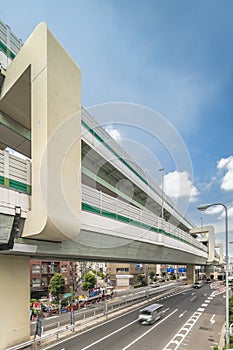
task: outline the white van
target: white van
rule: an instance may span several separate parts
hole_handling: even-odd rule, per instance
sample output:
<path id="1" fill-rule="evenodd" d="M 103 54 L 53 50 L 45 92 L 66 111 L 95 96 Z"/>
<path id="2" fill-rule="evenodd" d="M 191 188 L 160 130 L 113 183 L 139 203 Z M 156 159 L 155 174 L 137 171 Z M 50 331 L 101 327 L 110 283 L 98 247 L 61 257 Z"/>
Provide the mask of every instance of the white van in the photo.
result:
<path id="1" fill-rule="evenodd" d="M 163 305 L 161 304 L 152 304 L 144 308 L 139 311 L 139 317 L 138 319 L 140 323 L 145 324 L 152 324 L 156 321 L 162 317 L 163 313 Z"/>

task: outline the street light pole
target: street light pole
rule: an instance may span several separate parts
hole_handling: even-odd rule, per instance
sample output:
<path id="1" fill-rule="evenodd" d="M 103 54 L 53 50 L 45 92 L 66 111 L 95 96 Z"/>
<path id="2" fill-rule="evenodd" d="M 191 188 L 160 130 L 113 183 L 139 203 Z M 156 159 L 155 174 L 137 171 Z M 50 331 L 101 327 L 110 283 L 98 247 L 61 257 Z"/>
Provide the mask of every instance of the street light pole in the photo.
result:
<path id="1" fill-rule="evenodd" d="M 159 171 L 162 172 L 162 185 L 161 183 L 162 190 L 162 207 L 161 209 L 162 211 L 161 216 L 163 220 L 164 218 L 164 168 L 160 168 Z"/>
<path id="2" fill-rule="evenodd" d="M 222 203 L 214 203 L 212 204 L 208 204 L 199 206 L 197 209 L 204 211 L 209 208 L 213 206 L 220 206 L 224 207 L 225 211 L 225 225 L 226 245 L 226 249 L 225 247 L 226 253 L 226 259 L 225 257 L 226 263 L 226 350 L 229 349 L 229 336 L 230 338 L 229 329 L 229 280 L 228 276 L 229 270 L 229 261 L 228 244 L 229 246 L 228 237 L 228 211 L 226 205 Z"/>

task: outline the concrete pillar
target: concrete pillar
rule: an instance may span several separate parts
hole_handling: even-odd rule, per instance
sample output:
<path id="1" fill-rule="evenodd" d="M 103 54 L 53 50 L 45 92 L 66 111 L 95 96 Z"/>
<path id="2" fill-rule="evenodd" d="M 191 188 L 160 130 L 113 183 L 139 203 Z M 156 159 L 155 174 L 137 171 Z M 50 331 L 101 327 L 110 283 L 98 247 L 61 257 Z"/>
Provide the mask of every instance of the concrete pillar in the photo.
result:
<path id="1" fill-rule="evenodd" d="M 27 214 L 22 236 L 44 240 L 55 241 L 75 240 L 81 229 L 81 205 L 82 201 L 80 188 L 81 178 L 81 74 L 80 69 L 49 30 L 45 23 L 40 23 L 35 29 L 7 69 L 3 85 L 0 94 L 0 110 L 9 116 L 31 132 L 32 184 L 31 207 Z"/>
<path id="2" fill-rule="evenodd" d="M 187 265 L 186 268 L 187 284 L 193 284 L 195 281 L 195 265 Z"/>
<path id="3" fill-rule="evenodd" d="M 2 350 L 30 339 L 30 264 L 30 257 L 14 256 L 0 255 L 0 279 L 1 283 L 0 294 L 1 305 L 0 320 L 0 350 Z"/>
<path id="4" fill-rule="evenodd" d="M 205 267 L 206 277 L 209 278 L 210 278 L 210 275 L 213 274 L 214 276 L 214 265 L 208 265 Z"/>

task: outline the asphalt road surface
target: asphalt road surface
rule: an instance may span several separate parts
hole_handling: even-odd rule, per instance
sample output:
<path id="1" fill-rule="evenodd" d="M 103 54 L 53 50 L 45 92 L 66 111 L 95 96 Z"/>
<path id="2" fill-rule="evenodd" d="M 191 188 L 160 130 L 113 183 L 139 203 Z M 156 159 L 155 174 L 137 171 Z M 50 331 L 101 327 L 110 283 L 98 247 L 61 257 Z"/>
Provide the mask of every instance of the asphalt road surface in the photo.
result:
<path id="1" fill-rule="evenodd" d="M 209 285 L 205 285 L 199 289 L 192 289 L 182 292 L 173 293 L 156 301 L 164 305 L 164 314 L 162 318 L 152 325 L 143 325 L 138 322 L 138 312 L 142 307 L 135 307 L 134 310 L 120 316 L 72 337 L 67 340 L 62 340 L 55 345 L 47 347 L 43 349 L 64 350 L 124 350 L 128 349 L 133 350 L 151 349 L 156 350 L 204 350 L 213 349 L 213 346 L 219 343 L 220 335 L 225 317 L 225 300 L 223 291 L 213 291 Z"/>

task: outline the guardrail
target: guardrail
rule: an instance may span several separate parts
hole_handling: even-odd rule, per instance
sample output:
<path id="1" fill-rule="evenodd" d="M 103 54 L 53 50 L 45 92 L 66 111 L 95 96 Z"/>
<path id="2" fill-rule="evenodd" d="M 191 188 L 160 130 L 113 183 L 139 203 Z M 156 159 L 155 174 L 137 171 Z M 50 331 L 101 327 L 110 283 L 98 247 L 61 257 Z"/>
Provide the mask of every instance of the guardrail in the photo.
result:
<path id="1" fill-rule="evenodd" d="M 73 324 L 65 325 L 61 328 L 59 322 L 54 324 L 56 324 L 58 329 L 47 332 L 49 333 L 42 335 L 38 338 L 35 338 L 28 341 L 6 349 L 7 350 L 17 350 L 25 348 L 30 346 L 34 344 L 41 343 L 49 339 L 57 339 L 63 334 L 71 331 L 73 333 L 82 331 L 86 329 L 94 323 L 99 323 L 103 322 L 109 318 L 115 317 L 124 310 L 131 308 L 137 304 L 145 303 L 153 300 L 159 297 L 167 295 L 178 290 L 186 288 L 190 288 L 190 286 L 179 286 L 175 283 L 166 285 L 161 288 L 153 290 L 147 289 L 143 292 L 134 296 L 132 296 L 123 300 L 117 300 L 111 299 L 111 303 L 105 302 L 103 305 L 103 310 L 98 315 L 94 309 L 91 316 L 87 317 L 86 313 L 91 314 L 89 309 L 84 313 L 82 313 L 82 319 L 77 321 L 73 317 Z"/>
<path id="2" fill-rule="evenodd" d="M 176 226 L 160 218 L 156 215 L 146 208 L 139 208 L 123 201 L 117 198 L 115 198 L 109 195 L 85 185 L 82 185 L 82 199 L 83 203 L 92 206 L 98 210 L 100 215 L 102 215 L 104 211 L 108 213 L 108 217 L 112 217 L 114 219 L 120 220 L 120 218 L 129 220 L 129 224 L 137 224 L 143 229 L 143 224 L 148 231 L 151 227 L 152 231 L 157 230 L 162 230 L 166 233 L 170 234 L 171 238 L 176 238 L 206 252 L 207 254 L 207 248 L 205 245 L 198 241 L 188 233 L 185 232 Z M 162 231 L 159 233 L 163 233 Z"/>
<path id="3" fill-rule="evenodd" d="M 154 180 L 149 176 L 145 172 L 125 150 L 121 147 L 117 141 L 113 139 L 107 131 L 101 126 L 97 122 L 91 114 L 86 110 L 82 107 L 81 117 L 82 115 L 82 123 L 87 131 L 87 133 L 82 133 L 82 140 L 89 140 L 94 148 L 96 144 L 96 140 L 99 140 L 102 146 L 104 144 L 107 149 L 111 151 L 115 158 L 121 161 L 122 165 L 121 168 L 126 166 L 130 170 L 131 175 L 135 175 L 140 184 L 145 183 L 148 192 L 148 187 L 152 190 L 151 195 L 161 202 L 164 201 L 164 207 L 168 206 L 167 207 L 173 210 L 178 214 L 180 219 L 186 222 L 186 224 L 193 226 L 189 219 L 186 218 L 185 214 L 180 209 L 176 208 L 175 204 L 170 197 L 166 195 Z M 88 134 L 92 135 L 91 139 Z M 104 147 L 100 149 L 104 151 Z M 116 166 L 115 161 L 113 166 Z"/>
<path id="4" fill-rule="evenodd" d="M 29 194 L 31 194 L 31 160 L 24 159 L 17 157 L 5 150 L 5 151 L 0 150 L 0 185 L 22 192 Z"/>

